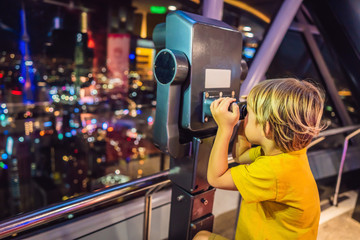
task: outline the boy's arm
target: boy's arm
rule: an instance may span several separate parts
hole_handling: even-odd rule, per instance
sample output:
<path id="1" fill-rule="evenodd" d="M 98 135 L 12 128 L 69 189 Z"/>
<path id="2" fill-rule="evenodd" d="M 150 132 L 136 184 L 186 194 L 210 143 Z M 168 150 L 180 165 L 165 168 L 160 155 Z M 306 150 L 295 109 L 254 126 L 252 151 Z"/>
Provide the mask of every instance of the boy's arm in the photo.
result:
<path id="1" fill-rule="evenodd" d="M 235 138 L 233 145 L 232 154 L 234 161 L 240 164 L 248 164 L 253 162 L 254 161 L 250 159 L 249 151 L 251 147 L 251 143 L 248 142 L 245 136 L 244 130 L 245 122 L 248 120 L 246 119 L 242 121 L 241 121 L 239 126 L 238 129 L 237 135 Z"/>
<path id="2" fill-rule="evenodd" d="M 232 133 L 231 131 L 226 131 L 219 129 L 216 135 L 214 143 L 210 155 L 207 174 L 207 179 L 210 185 L 214 187 L 223 189 L 232 190 L 237 190 L 237 189 L 231 175 L 230 169 L 228 167 L 228 148 L 230 140 Z"/>
<path id="3" fill-rule="evenodd" d="M 214 187 L 230 190 L 237 190 L 232 178 L 230 170 L 228 167 L 228 150 L 229 144 L 233 129 L 237 122 L 239 118 L 239 109 L 237 105 L 233 107 L 233 112 L 228 112 L 229 105 L 236 99 L 226 98 L 223 98 L 216 100 L 212 103 L 210 108 L 213 116 L 218 126 L 218 130 L 215 139 L 210 155 L 207 174 L 207 179 L 210 185 Z"/>

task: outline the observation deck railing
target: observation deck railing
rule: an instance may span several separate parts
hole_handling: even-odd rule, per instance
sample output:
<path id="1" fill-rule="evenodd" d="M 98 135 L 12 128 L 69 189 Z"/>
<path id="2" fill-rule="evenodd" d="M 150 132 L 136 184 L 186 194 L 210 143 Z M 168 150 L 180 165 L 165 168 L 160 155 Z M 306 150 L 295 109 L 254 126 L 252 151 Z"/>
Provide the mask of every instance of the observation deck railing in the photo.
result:
<path id="1" fill-rule="evenodd" d="M 147 191 L 145 195 L 144 223 L 143 236 L 144 239 L 148 239 L 150 235 L 151 215 L 152 208 L 151 205 L 151 195 L 170 183 L 168 178 L 169 170 L 146 177 L 115 186 L 107 188 L 57 204 L 15 217 L 0 222 L 0 238 L 6 237 L 32 229 L 36 227 L 62 219 L 70 214 L 84 211 L 119 198 L 133 195 L 140 192 Z M 352 133 L 346 136 L 345 139 L 336 188 L 333 204 L 337 206 L 337 201 L 345 158 L 349 139 L 360 133 L 360 124 L 323 131 L 319 135 L 308 147 L 309 148 L 322 141 L 327 137 L 352 131 Z M 229 163 L 233 163 L 235 161 L 229 156 Z"/>
<path id="2" fill-rule="evenodd" d="M 170 183 L 168 177 L 169 171 L 165 171 L 153 175 L 104 189 L 57 204 L 28 213 L 0 222 L 0 239 L 6 237 L 52 222 L 64 218 L 70 214 L 75 213 L 89 209 L 119 198 L 120 197 L 127 197 L 139 192 L 148 190 L 148 194 L 146 196 L 147 201 L 145 205 L 145 217 L 146 221 L 150 221 L 151 212 L 151 198 L 149 199 L 152 193 L 156 192 L 160 188 Z M 144 232 L 149 232 L 150 226 L 150 222 L 144 224 Z"/>

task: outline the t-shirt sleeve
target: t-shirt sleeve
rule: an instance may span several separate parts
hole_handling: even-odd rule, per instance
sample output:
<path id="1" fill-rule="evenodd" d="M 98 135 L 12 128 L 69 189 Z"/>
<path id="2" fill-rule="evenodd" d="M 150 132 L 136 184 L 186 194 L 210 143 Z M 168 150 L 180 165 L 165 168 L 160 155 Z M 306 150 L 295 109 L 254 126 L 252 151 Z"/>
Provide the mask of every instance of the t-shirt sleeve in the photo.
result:
<path id="1" fill-rule="evenodd" d="M 251 160 L 251 161 L 255 161 L 255 159 L 261 156 L 261 146 L 257 146 L 259 147 L 254 147 L 249 150 L 249 156 Z"/>
<path id="2" fill-rule="evenodd" d="M 236 186 L 243 198 L 247 202 L 257 202 L 269 200 L 275 200 L 277 193 L 276 177 L 273 170 L 266 159 L 261 157 L 254 162 L 249 165 L 241 165 L 231 168 L 231 174 L 234 182 Z"/>

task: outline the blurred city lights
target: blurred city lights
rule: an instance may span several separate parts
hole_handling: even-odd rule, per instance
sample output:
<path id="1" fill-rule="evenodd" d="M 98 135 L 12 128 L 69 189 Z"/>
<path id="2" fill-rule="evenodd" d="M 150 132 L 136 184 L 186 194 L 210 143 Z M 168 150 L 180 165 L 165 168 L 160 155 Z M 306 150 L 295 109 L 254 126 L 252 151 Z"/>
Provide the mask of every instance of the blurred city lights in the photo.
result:
<path id="1" fill-rule="evenodd" d="M 58 139 L 61 140 L 63 139 L 63 134 L 59 133 L 61 134 L 58 134 Z"/>
<path id="2" fill-rule="evenodd" d="M 0 167 L 4 169 L 8 169 L 8 167 L 5 163 L 1 162 L 0 163 Z"/>
<path id="3" fill-rule="evenodd" d="M 245 26 L 241 29 L 244 31 L 250 31 L 253 29 L 249 26 Z"/>

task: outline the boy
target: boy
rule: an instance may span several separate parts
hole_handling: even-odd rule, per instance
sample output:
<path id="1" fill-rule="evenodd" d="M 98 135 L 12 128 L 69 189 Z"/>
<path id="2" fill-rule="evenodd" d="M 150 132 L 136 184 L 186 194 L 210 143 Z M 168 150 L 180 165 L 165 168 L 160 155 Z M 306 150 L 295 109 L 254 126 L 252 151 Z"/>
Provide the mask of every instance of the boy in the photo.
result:
<path id="1" fill-rule="evenodd" d="M 236 104 L 233 104 L 233 111 L 229 113 L 228 108 L 235 99 L 229 98 L 222 98 L 214 101 L 210 108 L 218 127 L 216 138 L 210 156 L 207 176 L 209 184 L 217 188 L 239 191 L 243 199 L 239 215 L 235 239 L 304 239 L 308 240 L 316 239 L 317 235 L 320 213 L 320 204 L 317 186 L 310 169 L 306 153 L 306 147 L 322 128 L 320 124 L 324 103 L 323 95 L 318 89 L 308 82 L 289 78 L 268 80 L 261 82 L 252 89 L 247 98 L 247 117 L 240 124 L 237 139 L 234 143 L 233 157 L 240 165 L 229 169 L 227 160 L 229 143 L 233 130 L 239 119 L 239 110 Z M 226 239 L 218 235 L 205 231 L 201 231 L 193 239 Z M 258 147 L 251 148 L 251 144 L 258 145 Z"/>

